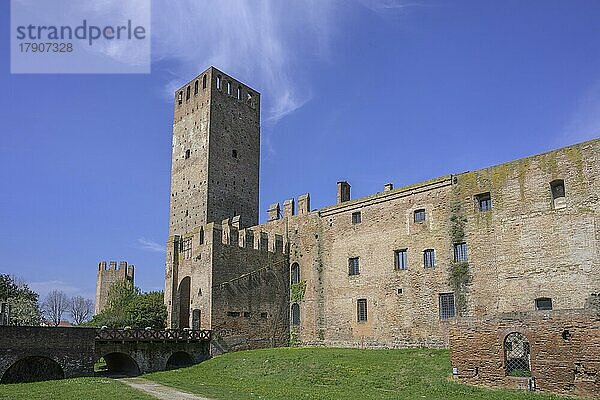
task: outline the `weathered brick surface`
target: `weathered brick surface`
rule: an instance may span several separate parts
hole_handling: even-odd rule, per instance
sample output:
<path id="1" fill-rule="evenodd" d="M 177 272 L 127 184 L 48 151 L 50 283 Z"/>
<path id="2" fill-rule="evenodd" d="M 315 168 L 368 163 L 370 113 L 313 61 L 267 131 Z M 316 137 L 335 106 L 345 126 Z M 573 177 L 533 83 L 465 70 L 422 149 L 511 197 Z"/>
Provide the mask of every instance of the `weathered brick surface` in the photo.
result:
<path id="1" fill-rule="evenodd" d="M 170 238 L 167 246 L 166 295 L 170 325 L 176 327 L 193 320 L 194 310 L 200 310 L 202 328 L 224 329 L 239 342 L 267 343 L 265 338 L 282 327 L 269 331 L 263 321 L 240 321 L 235 313 L 279 313 L 276 320 L 288 325 L 289 307 L 298 302 L 301 322 L 289 330 L 293 343 L 345 346 L 394 347 L 420 346 L 447 347 L 449 322 L 440 318 L 439 294 L 453 294 L 458 316 L 477 317 L 534 310 L 536 298 L 551 297 L 554 309 L 582 309 L 589 294 L 600 292 L 599 246 L 600 220 L 598 208 L 600 139 L 480 170 L 450 175 L 398 188 L 386 185 L 382 192 L 358 199 L 349 199 L 349 185 L 339 184 L 339 204 L 311 211 L 309 195 L 298 196 L 298 213 L 289 199 L 284 202 L 282 218 L 279 203 L 272 204 L 266 224 L 256 225 L 258 186 L 259 103 L 253 108 L 217 90 L 211 90 L 207 124 L 192 101 L 175 106 L 173 169 Z M 299 263 L 301 284 L 286 289 L 268 283 L 270 278 L 277 282 L 289 279 L 289 270 L 279 270 L 282 257 L 269 254 L 263 247 L 272 246 L 276 237 L 281 237 L 288 269 L 292 263 Z M 555 207 L 551 194 L 551 181 L 563 179 L 566 195 Z M 264 271 L 270 266 L 274 276 L 263 277 L 242 289 L 243 276 Z M 395 269 L 394 251 L 407 248 L 408 269 Z M 454 244 L 463 242 L 467 245 L 468 261 L 454 261 Z M 246 148 L 241 170 L 231 159 L 231 147 Z M 194 248 L 191 257 L 183 258 L 179 243 L 191 236 Z M 184 161 L 184 150 L 191 144 L 204 151 L 197 159 Z M 357 302 L 360 298 L 367 300 L 367 321 L 357 321 Z M 490 193 L 492 209 L 479 211 L 477 195 Z M 360 275 L 349 276 L 348 258 L 359 257 Z M 427 249 L 435 250 L 435 267 L 425 268 L 423 252 Z M 202 205 L 204 214 L 189 211 L 212 193 L 215 200 Z M 181 283 L 191 278 L 190 299 L 180 293 Z M 425 209 L 425 221 L 415 222 L 414 211 Z M 222 282 L 239 285 L 239 289 L 225 291 Z M 352 213 L 361 212 L 361 223 L 352 223 Z M 206 193 L 195 180 L 210 182 Z M 261 235 L 268 238 L 268 246 L 261 246 Z M 212 86 L 216 70 L 208 69 Z M 247 186 L 239 188 L 239 177 Z M 285 313 L 281 304 L 289 300 Z M 214 193 L 209 190 L 215 180 Z"/>
<path id="2" fill-rule="evenodd" d="M 512 332 L 520 332 L 528 339 L 531 351 L 531 375 L 535 380 L 536 388 L 540 390 L 594 397 L 600 397 L 600 313 L 589 310 L 542 311 L 523 313 L 510 313 L 487 318 L 460 319 L 451 324 L 450 339 L 452 366 L 457 369 L 457 379 L 467 383 L 498 387 L 519 388 L 527 388 L 528 378 L 507 376 L 506 367 L 504 341 L 507 335 Z"/>

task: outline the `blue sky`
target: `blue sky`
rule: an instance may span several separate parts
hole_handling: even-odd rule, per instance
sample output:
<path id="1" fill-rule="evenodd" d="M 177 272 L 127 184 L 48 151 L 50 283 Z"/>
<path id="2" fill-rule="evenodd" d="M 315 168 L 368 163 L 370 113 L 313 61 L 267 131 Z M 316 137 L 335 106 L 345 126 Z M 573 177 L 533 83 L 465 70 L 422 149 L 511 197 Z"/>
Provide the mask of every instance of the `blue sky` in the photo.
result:
<path id="1" fill-rule="evenodd" d="M 349 180 L 354 198 L 380 191 L 386 181 L 400 186 L 436 176 L 484 167 L 600 136 L 600 1 L 396 1 L 392 0 L 316 1 L 214 1 L 182 0 L 175 2 L 152 1 L 153 64 L 150 75 L 11 75 L 9 61 L 9 2 L 0 1 L 0 254 L 0 272 L 22 277 L 43 295 L 52 288 L 94 297 L 97 262 L 101 260 L 126 260 L 136 265 L 136 282 L 144 290 L 162 289 L 164 282 L 164 245 L 168 231 L 170 154 L 173 90 L 212 64 L 262 92 L 262 123 L 260 213 L 263 222 L 268 204 L 310 192 L 313 209 L 334 203 L 337 180 Z"/>

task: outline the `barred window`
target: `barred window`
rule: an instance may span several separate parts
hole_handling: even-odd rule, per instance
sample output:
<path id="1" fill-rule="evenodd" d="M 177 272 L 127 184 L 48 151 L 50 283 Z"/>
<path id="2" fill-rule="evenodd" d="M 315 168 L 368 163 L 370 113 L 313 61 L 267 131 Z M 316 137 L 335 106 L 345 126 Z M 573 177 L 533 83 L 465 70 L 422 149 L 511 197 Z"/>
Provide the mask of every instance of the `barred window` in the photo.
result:
<path id="1" fill-rule="evenodd" d="M 426 218 L 426 214 L 425 209 L 419 209 L 414 211 L 414 221 L 415 223 L 419 223 L 424 222 Z"/>
<path id="2" fill-rule="evenodd" d="M 491 210 L 492 207 L 491 196 L 489 192 L 485 193 L 484 193 L 476 195 L 475 197 L 478 205 L 479 211 L 483 212 L 486 211 Z"/>
<path id="3" fill-rule="evenodd" d="M 360 273 L 359 268 L 359 258 L 357 257 L 352 257 L 354 258 L 349 258 L 348 263 L 349 270 L 348 274 L 351 275 L 357 275 Z"/>
<path id="4" fill-rule="evenodd" d="M 361 212 L 359 211 L 357 212 L 353 212 L 352 215 L 352 224 L 357 224 L 361 223 Z"/>
<path id="5" fill-rule="evenodd" d="M 454 261 L 457 262 L 464 262 L 468 260 L 467 248 L 467 244 L 464 242 L 460 242 L 462 243 L 458 243 L 454 244 Z"/>
<path id="6" fill-rule="evenodd" d="M 550 298 L 539 298 L 535 299 L 535 304 L 536 310 L 552 310 L 553 308 L 552 299 Z"/>
<path id="7" fill-rule="evenodd" d="M 293 263 L 291 266 L 291 284 L 298 284 L 300 281 L 300 271 L 299 264 L 297 263 Z"/>
<path id="8" fill-rule="evenodd" d="M 441 320 L 446 320 L 455 317 L 455 312 L 454 293 L 444 293 L 439 295 L 439 311 Z"/>
<path id="9" fill-rule="evenodd" d="M 358 299 L 357 302 L 357 321 L 360 322 L 366 322 L 367 320 L 367 300 L 365 299 Z"/>
<path id="10" fill-rule="evenodd" d="M 192 239 L 191 237 L 183 239 L 180 243 L 180 253 L 182 253 L 185 259 L 187 259 L 191 258 L 192 254 Z"/>
<path id="11" fill-rule="evenodd" d="M 428 249 L 424 250 L 424 267 L 427 268 L 431 268 L 435 267 L 435 253 L 434 249 Z"/>
<path id="12" fill-rule="evenodd" d="M 407 249 L 402 249 L 400 250 L 396 250 L 395 253 L 395 269 L 398 270 L 405 270 L 408 268 L 407 259 Z"/>
<path id="13" fill-rule="evenodd" d="M 510 376 L 520 376 L 522 377 L 531 376 L 530 359 L 530 346 L 526 337 L 522 334 L 518 332 L 513 332 L 506 335 L 504 342 L 505 364 L 506 374 Z"/>
<path id="14" fill-rule="evenodd" d="M 296 325 L 294 326 L 300 325 L 300 308 L 298 304 L 297 303 L 293 303 L 291 307 L 291 321 L 292 325 Z"/>

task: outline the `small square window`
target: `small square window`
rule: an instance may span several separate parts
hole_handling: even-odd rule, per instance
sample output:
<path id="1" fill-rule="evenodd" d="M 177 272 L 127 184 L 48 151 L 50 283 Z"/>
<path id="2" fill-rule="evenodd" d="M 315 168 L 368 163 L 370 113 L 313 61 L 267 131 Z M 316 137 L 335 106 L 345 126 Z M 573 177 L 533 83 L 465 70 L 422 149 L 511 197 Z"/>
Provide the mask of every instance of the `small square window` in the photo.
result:
<path id="1" fill-rule="evenodd" d="M 419 209 L 414 211 L 414 222 L 417 223 L 421 223 L 425 221 L 426 217 L 425 209 Z"/>
<path id="2" fill-rule="evenodd" d="M 360 322 L 366 322 L 368 317 L 367 310 L 367 300 L 365 299 L 358 299 L 357 302 L 357 321 Z"/>
<path id="3" fill-rule="evenodd" d="M 352 224 L 360 224 L 361 222 L 361 212 L 359 211 L 357 212 L 353 212 L 352 215 Z"/>
<path id="4" fill-rule="evenodd" d="M 348 263 L 348 274 L 351 275 L 359 275 L 360 271 L 359 270 L 359 258 L 357 257 L 352 257 L 354 258 L 349 258 Z"/>
<path id="5" fill-rule="evenodd" d="M 458 243 L 454 244 L 454 261 L 457 262 L 464 262 L 468 261 L 467 247 L 467 243 L 461 242 L 463 243 Z"/>
<path id="6" fill-rule="evenodd" d="M 404 294 L 403 293 L 403 289 L 401 288 L 397 288 L 396 291 L 398 295 Z"/>
<path id="7" fill-rule="evenodd" d="M 491 196 L 489 192 L 485 193 L 483 193 L 475 196 L 477 203 L 479 211 L 483 212 L 491 210 L 492 207 Z"/>
<path id="8" fill-rule="evenodd" d="M 552 300 L 551 298 L 539 298 L 535 299 L 535 304 L 536 310 L 551 310 L 553 309 Z"/>
<path id="9" fill-rule="evenodd" d="M 407 249 L 402 249 L 400 250 L 396 250 L 395 253 L 395 269 L 398 270 L 407 270 L 408 266 L 407 261 Z"/>
<path id="10" fill-rule="evenodd" d="M 558 179 L 550 183 L 551 188 L 551 192 L 553 204 L 554 209 L 566 208 L 565 189 L 564 180 Z"/>
<path id="11" fill-rule="evenodd" d="M 454 294 L 452 293 L 445 293 L 439 295 L 439 304 L 440 320 L 447 320 L 454 317 L 455 313 Z"/>
<path id="12" fill-rule="evenodd" d="M 237 158 L 238 152 L 237 154 L 237 150 L 233 149 L 232 152 L 232 156 L 233 158 Z"/>
<path id="13" fill-rule="evenodd" d="M 424 267 L 427 268 L 431 268 L 435 267 L 435 253 L 434 249 L 428 249 L 424 250 Z"/>

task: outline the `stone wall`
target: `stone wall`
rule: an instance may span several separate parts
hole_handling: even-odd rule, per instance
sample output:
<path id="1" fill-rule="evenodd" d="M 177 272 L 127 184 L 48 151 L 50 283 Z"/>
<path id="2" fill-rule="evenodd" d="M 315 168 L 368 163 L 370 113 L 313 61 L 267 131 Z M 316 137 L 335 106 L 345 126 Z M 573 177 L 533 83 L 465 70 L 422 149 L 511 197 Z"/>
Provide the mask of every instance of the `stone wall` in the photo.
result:
<path id="1" fill-rule="evenodd" d="M 95 314 L 98 314 L 105 309 L 109 302 L 109 292 L 111 288 L 117 281 L 124 280 L 134 283 L 134 265 L 128 265 L 126 261 L 122 261 L 118 264 L 112 260 L 107 266 L 107 261 L 103 261 L 98 264 L 96 292 L 95 307 Z"/>
<path id="2" fill-rule="evenodd" d="M 0 379 L 9 367 L 19 360 L 28 357 L 42 357 L 52 360 L 61 366 L 66 378 L 93 375 L 93 368 L 95 360 L 94 347 L 95 328 L 30 327 L 0 326 Z"/>
<path id="3" fill-rule="evenodd" d="M 534 380 L 536 390 L 593 397 L 600 397 L 600 313 L 587 310 L 545 311 L 503 314 L 497 317 L 460 319 L 451 324 L 450 333 L 450 343 L 452 364 L 456 378 L 463 382 L 495 387 L 528 389 L 529 378 L 512 376 L 507 372 L 507 363 L 505 357 L 505 338 L 509 333 L 518 332 L 524 335 L 529 342 L 531 375 Z"/>

